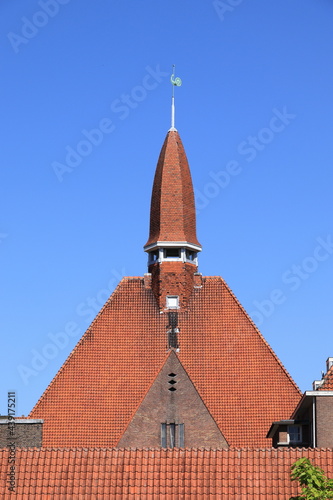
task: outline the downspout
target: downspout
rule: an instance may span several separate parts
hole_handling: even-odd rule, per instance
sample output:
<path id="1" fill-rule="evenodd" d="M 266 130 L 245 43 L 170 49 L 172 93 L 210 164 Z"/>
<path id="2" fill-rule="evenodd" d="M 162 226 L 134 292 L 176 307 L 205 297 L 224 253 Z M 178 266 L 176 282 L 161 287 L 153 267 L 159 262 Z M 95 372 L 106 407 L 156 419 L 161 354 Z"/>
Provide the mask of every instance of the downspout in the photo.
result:
<path id="1" fill-rule="evenodd" d="M 312 415 L 312 423 L 313 441 L 313 448 L 316 448 L 316 398 L 317 397 L 313 396 Z"/>

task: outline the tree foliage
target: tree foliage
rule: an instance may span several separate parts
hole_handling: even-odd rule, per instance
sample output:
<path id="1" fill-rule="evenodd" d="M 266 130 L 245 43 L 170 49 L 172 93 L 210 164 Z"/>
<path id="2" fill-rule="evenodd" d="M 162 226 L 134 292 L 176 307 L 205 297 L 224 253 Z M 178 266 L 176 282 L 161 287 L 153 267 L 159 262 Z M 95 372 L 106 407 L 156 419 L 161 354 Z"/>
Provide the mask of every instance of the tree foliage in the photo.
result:
<path id="1" fill-rule="evenodd" d="M 301 496 L 293 497 L 289 500 L 322 500 L 333 499 L 333 479 L 329 479 L 321 468 L 313 465 L 308 458 L 301 458 L 293 464 L 291 468 L 291 478 L 293 481 L 298 480 L 300 484 L 302 493 Z"/>

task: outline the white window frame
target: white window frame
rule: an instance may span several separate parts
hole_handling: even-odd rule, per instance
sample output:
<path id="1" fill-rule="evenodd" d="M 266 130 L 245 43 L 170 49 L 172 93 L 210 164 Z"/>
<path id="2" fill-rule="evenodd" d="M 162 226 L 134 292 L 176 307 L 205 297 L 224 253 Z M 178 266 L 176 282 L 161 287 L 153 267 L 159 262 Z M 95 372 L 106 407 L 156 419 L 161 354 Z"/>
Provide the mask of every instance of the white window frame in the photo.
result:
<path id="1" fill-rule="evenodd" d="M 166 308 L 169 309 L 179 309 L 179 296 L 173 295 L 169 295 L 167 296 L 166 297 Z"/>

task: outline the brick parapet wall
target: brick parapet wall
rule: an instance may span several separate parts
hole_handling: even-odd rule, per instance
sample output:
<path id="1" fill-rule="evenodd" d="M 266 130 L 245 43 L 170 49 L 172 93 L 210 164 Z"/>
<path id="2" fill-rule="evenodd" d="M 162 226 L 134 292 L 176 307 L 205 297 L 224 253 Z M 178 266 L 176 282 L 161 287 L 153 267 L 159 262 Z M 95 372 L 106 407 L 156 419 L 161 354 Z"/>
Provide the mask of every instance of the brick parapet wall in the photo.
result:
<path id="1" fill-rule="evenodd" d="M 35 447 L 39 448 L 42 447 L 42 434 L 43 420 L 15 419 L 14 420 L 0 419 L 0 448 L 7 447 L 10 442 L 14 442 L 16 447 Z"/>

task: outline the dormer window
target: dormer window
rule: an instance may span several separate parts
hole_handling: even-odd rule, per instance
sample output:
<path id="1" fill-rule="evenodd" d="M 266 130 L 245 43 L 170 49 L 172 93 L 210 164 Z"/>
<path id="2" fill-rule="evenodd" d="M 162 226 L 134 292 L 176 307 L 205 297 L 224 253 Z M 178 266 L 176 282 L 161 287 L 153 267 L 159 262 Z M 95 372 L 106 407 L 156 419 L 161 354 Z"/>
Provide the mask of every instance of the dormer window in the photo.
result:
<path id="1" fill-rule="evenodd" d="M 298 444 L 302 442 L 302 429 L 301 425 L 288 425 L 288 430 L 289 442 L 291 445 L 294 444 Z"/>
<path id="2" fill-rule="evenodd" d="M 171 309 L 178 309 L 179 307 L 179 296 L 167 296 L 166 299 L 166 308 Z"/>

